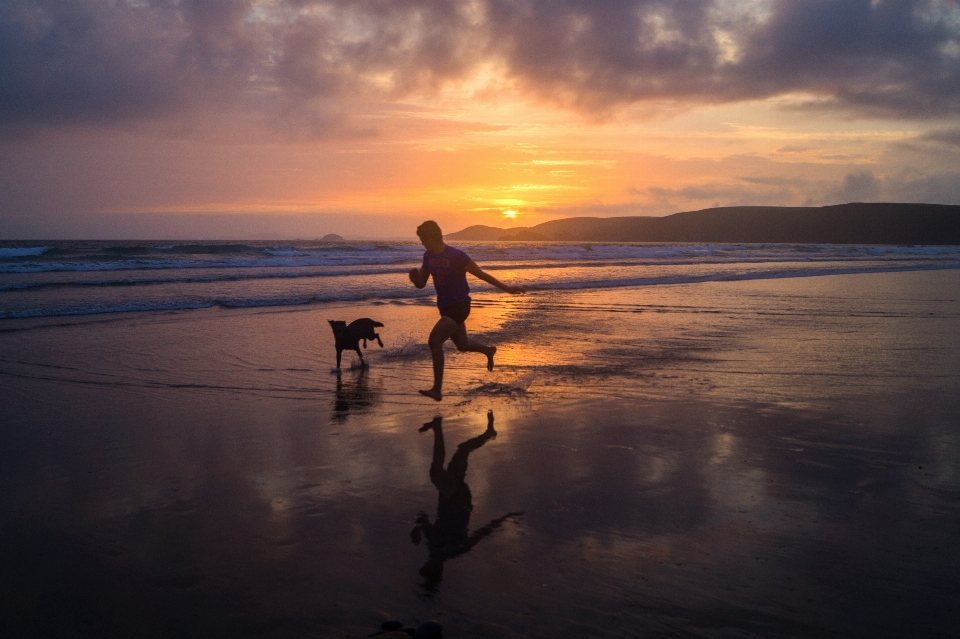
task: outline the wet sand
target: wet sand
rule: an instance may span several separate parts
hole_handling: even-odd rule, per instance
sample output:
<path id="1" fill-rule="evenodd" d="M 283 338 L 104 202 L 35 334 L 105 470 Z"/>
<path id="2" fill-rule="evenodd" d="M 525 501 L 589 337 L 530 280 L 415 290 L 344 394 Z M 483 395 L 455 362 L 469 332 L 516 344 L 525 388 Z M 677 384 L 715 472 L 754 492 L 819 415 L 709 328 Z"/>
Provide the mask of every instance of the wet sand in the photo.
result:
<path id="1" fill-rule="evenodd" d="M 517 297 L 479 295 L 468 325 L 474 336 L 499 345 L 497 369 L 488 374 L 483 355 L 449 353 L 444 402 L 438 404 L 415 393 L 431 384 L 429 354 L 422 344 L 437 312 L 421 303 L 177 312 L 4 322 L 0 327 L 0 399 L 4 408 L 0 473 L 0 635 L 32 637 L 362 637 L 394 618 L 409 626 L 435 618 L 449 637 L 861 637 L 950 636 L 960 625 L 960 430 L 960 273 L 946 271 L 714 283 Z M 379 319 L 386 348 L 365 350 L 371 367 L 331 373 L 335 352 L 327 320 L 363 317 Z"/>

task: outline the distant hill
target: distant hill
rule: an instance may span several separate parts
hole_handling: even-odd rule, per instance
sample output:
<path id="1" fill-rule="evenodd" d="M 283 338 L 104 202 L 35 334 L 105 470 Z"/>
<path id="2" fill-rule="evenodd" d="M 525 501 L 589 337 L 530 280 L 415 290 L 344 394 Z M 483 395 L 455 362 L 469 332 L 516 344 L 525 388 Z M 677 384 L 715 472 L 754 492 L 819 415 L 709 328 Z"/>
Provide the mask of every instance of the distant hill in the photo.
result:
<path id="1" fill-rule="evenodd" d="M 525 228 L 520 228 L 516 229 L 509 229 L 506 234 L 501 236 L 498 240 L 505 241 L 549 241 L 551 238 L 541 234 Z"/>
<path id="2" fill-rule="evenodd" d="M 546 240 L 612 242 L 783 243 L 948 245 L 960 245 L 960 205 L 946 205 L 897 203 L 851 203 L 824 207 L 721 207 L 657 217 L 642 216 L 605 218 L 579 217 L 554 220 L 531 227 L 500 228 L 477 225 L 444 236 L 454 241 L 517 241 Z"/>
<path id="3" fill-rule="evenodd" d="M 481 225 L 474 225 L 457 232 L 444 234 L 444 239 L 448 239 L 462 241 L 497 241 L 520 229 L 505 229 Z M 527 231 L 528 227 L 519 227 Z"/>

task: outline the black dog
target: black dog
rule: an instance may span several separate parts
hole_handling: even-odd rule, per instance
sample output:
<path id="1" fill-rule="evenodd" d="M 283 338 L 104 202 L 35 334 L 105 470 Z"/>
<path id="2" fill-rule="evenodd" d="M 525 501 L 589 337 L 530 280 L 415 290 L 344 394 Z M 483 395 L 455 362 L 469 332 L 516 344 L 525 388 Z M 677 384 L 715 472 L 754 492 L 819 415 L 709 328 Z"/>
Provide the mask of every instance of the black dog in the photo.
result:
<path id="1" fill-rule="evenodd" d="M 367 348 L 367 340 L 376 340 L 381 348 L 384 344 L 374 329 L 385 325 L 368 318 L 360 318 L 347 325 L 346 321 L 328 320 L 334 332 L 337 355 L 336 368 L 340 369 L 342 350 L 354 350 L 360 357 L 361 365 L 365 365 L 359 344 L 362 339 L 364 348 Z"/>

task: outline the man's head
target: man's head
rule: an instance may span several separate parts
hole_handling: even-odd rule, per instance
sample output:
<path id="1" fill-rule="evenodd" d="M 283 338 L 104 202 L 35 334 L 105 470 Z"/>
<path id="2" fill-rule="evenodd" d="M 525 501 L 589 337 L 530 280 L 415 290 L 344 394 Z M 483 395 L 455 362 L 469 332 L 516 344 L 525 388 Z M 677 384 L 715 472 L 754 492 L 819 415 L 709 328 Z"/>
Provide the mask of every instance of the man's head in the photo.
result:
<path id="1" fill-rule="evenodd" d="M 443 242 L 441 229 L 437 223 L 429 219 L 417 227 L 417 234 L 424 247 L 433 252 L 438 252 L 443 250 Z"/>
<path id="2" fill-rule="evenodd" d="M 430 239 L 442 240 L 442 233 L 438 224 L 432 220 L 428 220 L 419 225 L 416 230 L 418 236 L 421 240 L 429 238 Z"/>

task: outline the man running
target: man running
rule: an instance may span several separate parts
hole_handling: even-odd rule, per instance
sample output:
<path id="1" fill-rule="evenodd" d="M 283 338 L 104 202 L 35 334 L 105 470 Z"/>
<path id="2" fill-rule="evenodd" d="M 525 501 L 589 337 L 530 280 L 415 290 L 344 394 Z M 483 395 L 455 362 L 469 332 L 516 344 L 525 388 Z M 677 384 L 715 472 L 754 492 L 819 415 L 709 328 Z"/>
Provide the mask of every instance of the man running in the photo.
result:
<path id="1" fill-rule="evenodd" d="M 410 269 L 409 278 L 417 288 L 423 288 L 432 274 L 437 296 L 437 303 L 441 316 L 430 333 L 429 340 L 433 363 L 434 383 L 430 389 L 418 392 L 437 401 L 441 401 L 444 366 L 443 344 L 450 338 L 460 351 L 480 352 L 487 356 L 487 369 L 493 371 L 496 347 L 486 345 L 468 337 L 464 321 L 469 316 L 471 300 L 466 277 L 468 273 L 506 292 L 513 294 L 525 293 L 525 288 L 506 285 L 484 271 L 464 252 L 444 244 L 441 229 L 432 219 L 417 226 L 417 234 L 425 249 L 422 267 Z"/>

